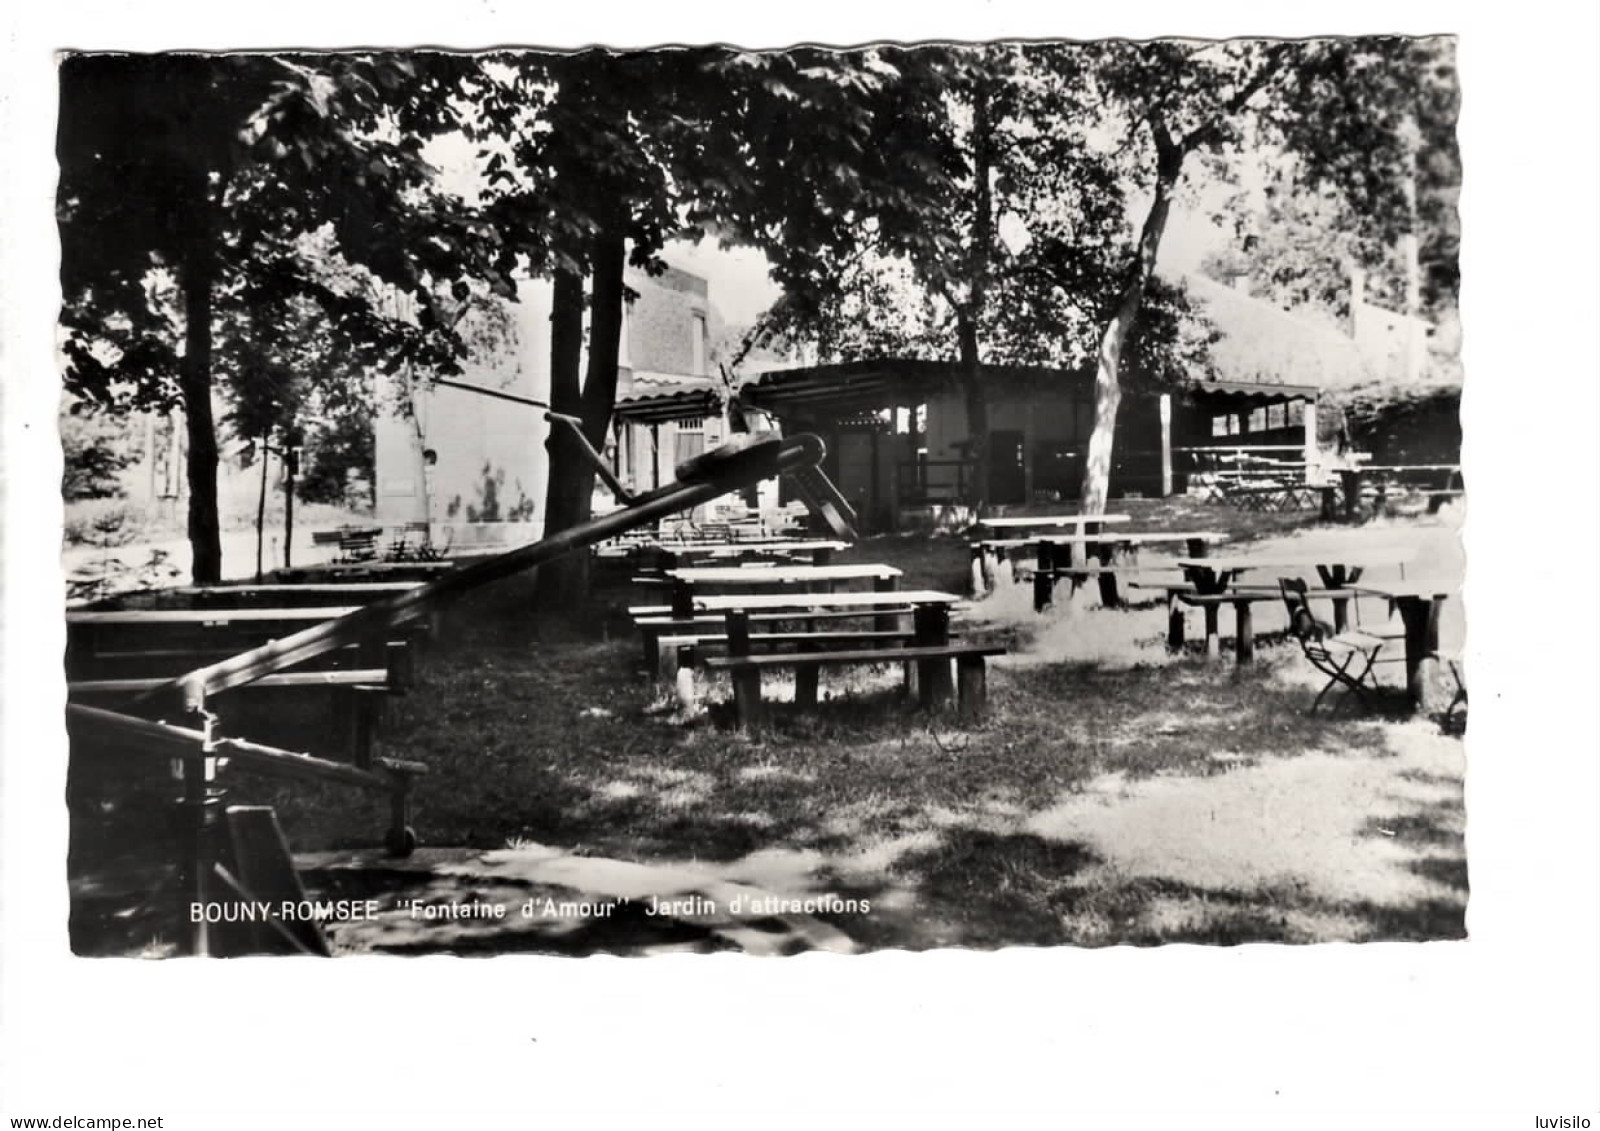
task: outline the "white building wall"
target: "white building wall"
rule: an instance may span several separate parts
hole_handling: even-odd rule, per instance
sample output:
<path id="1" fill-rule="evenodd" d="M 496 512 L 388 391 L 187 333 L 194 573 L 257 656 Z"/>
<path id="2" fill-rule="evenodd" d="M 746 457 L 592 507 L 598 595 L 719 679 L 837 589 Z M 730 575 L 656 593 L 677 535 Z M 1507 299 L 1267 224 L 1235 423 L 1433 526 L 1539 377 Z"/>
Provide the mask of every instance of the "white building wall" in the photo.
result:
<path id="1" fill-rule="evenodd" d="M 548 471 L 545 448 L 549 428 L 541 409 L 442 386 L 428 388 L 424 382 L 412 393 L 413 414 L 382 413 L 375 427 L 376 519 L 386 524 L 427 521 L 449 527 L 452 546 L 512 544 L 533 540 L 542 535 Z M 469 360 L 456 380 L 536 400 L 549 400 L 550 283 L 538 281 L 519 285 L 520 301 L 512 306 L 511 338 L 492 354 Z M 406 377 L 387 378 L 380 395 L 390 404 L 406 400 Z M 429 448 L 438 457 L 430 473 L 422 455 Z"/>

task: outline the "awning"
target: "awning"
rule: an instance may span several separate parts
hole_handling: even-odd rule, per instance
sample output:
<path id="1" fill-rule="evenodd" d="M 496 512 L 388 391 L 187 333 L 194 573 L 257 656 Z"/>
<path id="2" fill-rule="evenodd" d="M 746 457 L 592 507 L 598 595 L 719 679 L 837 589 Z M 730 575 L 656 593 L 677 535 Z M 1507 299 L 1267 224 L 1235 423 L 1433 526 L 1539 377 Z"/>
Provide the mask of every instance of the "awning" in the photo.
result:
<path id="1" fill-rule="evenodd" d="M 634 372 L 626 378 L 626 391 L 618 394 L 614 415 L 618 422 L 645 424 L 656 424 L 722 415 L 722 399 L 720 391 L 710 378 L 685 375 Z"/>
<path id="2" fill-rule="evenodd" d="M 654 424 L 718 416 L 721 411 L 721 400 L 712 389 L 699 389 L 657 394 L 631 395 L 618 399 L 614 415 L 616 420 L 627 423 Z"/>
<path id="3" fill-rule="evenodd" d="M 916 359 L 883 359 L 768 371 L 746 381 L 738 391 L 742 401 L 781 416 L 791 413 L 855 420 L 868 411 L 918 403 L 939 392 L 961 388 L 962 370 L 957 362 Z M 983 380 L 993 390 L 1025 395 L 1031 389 L 1092 388 L 1092 376 L 1041 367 L 983 365 Z"/>
<path id="4" fill-rule="evenodd" d="M 1295 400 L 1317 401 L 1320 391 L 1318 386 L 1218 380 L 1197 380 L 1192 387 L 1196 392 L 1207 395 L 1263 403 L 1284 403 Z"/>

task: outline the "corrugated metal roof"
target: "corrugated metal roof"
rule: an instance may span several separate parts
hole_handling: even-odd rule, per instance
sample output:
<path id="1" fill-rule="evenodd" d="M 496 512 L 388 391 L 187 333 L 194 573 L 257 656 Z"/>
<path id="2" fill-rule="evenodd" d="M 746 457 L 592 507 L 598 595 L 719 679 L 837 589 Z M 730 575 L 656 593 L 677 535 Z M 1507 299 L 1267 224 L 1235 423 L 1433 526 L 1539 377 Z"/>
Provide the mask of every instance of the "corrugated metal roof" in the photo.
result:
<path id="1" fill-rule="evenodd" d="M 631 423 L 661 423 L 719 415 L 722 410 L 722 396 L 718 384 L 710 378 L 687 375 L 634 371 L 627 381 L 627 391 L 617 395 L 615 415 L 618 420 Z"/>
<path id="2" fill-rule="evenodd" d="M 1279 401 L 1299 399 L 1316 400 L 1321 390 L 1315 385 L 1294 385 L 1278 383 L 1214 380 L 1199 380 L 1194 383 L 1195 390 L 1200 393 L 1223 395 L 1261 401 Z"/>

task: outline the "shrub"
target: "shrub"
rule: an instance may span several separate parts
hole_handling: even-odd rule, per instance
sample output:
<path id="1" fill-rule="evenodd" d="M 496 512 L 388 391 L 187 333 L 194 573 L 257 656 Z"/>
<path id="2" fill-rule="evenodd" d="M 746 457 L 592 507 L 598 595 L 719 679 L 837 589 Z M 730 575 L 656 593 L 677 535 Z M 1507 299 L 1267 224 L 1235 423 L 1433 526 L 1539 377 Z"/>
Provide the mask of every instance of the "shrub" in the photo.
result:
<path id="1" fill-rule="evenodd" d="M 100 498 L 74 501 L 66 503 L 63 525 L 64 541 L 69 545 L 89 545 L 101 547 L 118 547 L 140 540 L 148 535 L 152 522 L 151 516 L 141 507 L 124 499 Z"/>

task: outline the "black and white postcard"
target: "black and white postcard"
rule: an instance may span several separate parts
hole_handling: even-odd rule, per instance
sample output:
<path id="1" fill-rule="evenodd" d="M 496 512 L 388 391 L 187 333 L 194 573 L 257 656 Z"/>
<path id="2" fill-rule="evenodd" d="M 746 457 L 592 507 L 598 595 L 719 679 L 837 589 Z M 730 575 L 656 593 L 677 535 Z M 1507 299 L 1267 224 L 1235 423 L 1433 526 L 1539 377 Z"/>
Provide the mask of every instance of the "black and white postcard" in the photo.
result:
<path id="1" fill-rule="evenodd" d="M 49 251 L 9 274 L 47 322 L 7 381 L 7 718 L 5 777 L 8 948 L 20 997 L 7 1039 L 45 1075 L 8 1081 L 7 1115 L 131 1119 L 13 1126 L 186 1126 L 184 1112 L 343 1112 L 348 1120 L 586 1109 L 704 1085 L 773 1112 L 834 1110 L 814 1072 L 845 1074 L 850 1110 L 920 1110 L 950 1073 L 994 1086 L 1020 1071 L 1027 1105 L 1204 1112 L 1466 1111 L 1577 1129 L 1594 1119 L 1595 978 L 1566 964 L 1594 940 L 1592 744 L 1539 708 L 1592 675 L 1592 492 L 1592 365 L 1567 353 L 1592 342 L 1593 210 L 1556 178 L 1530 177 L 1515 216 L 1485 208 L 1519 145 L 1490 30 L 1301 28 L 1054 31 L 1029 22 L 956 37 L 920 21 L 854 38 L 602 35 L 408 45 L 380 20 L 351 42 L 77 38 L 37 44 L 39 127 L 14 146 L 43 171 L 6 208 Z M 1488 954 L 1534 931 L 1548 953 L 1518 952 L 1532 995 L 1571 992 L 1559 1041 L 1519 1029 L 1567 1007 L 1479 977 Z M 549 1085 L 581 1078 L 588 1099 L 455 1098 L 464 1064 Z M 85 1103 L 43 1084 L 73 1019 L 87 1026 Z M 1493 906 L 1527 881 L 1533 837 L 1549 925 L 1502 927 Z M 26 1050 L 42 987 L 20 961 L 35 948 L 76 990 Z M 1489 789 L 1517 774 L 1536 808 L 1497 818 Z M 1500 1083 L 1462 1080 L 1470 1065 L 1534 1055 Z M 232 1046 L 251 1083 L 222 1088 L 212 1058 Z M 1091 1102 L 1040 1092 L 1054 1062 Z M 1426 1068 L 1394 1062 L 1413 1026 Z M 287 1068 L 339 1078 L 286 1092 Z M 356 1094 L 376 1070 L 393 1096 Z"/>

